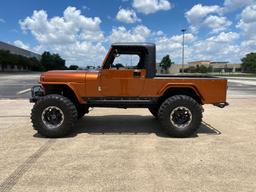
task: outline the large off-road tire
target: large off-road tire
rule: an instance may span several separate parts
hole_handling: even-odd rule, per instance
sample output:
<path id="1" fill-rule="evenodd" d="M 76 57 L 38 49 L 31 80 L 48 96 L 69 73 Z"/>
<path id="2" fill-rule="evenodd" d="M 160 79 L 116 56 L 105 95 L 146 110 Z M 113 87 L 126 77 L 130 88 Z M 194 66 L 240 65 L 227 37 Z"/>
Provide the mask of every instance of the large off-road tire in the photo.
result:
<path id="1" fill-rule="evenodd" d="M 33 107 L 31 114 L 31 118 L 32 124 L 35 130 L 37 130 L 40 135 L 47 137 L 53 138 L 67 136 L 65 135 L 69 134 L 73 127 L 75 122 L 77 119 L 77 110 L 74 104 L 67 98 L 61 95 L 53 94 L 51 94 L 43 97 L 36 102 Z"/>
<path id="2" fill-rule="evenodd" d="M 164 131 L 169 135 L 175 137 L 180 137 L 182 138 L 191 136 L 199 127 L 201 123 L 202 119 L 202 109 L 201 105 L 192 98 L 188 96 L 182 95 L 177 95 L 169 98 L 164 101 L 160 107 L 158 114 L 158 117 Z"/>
<path id="3" fill-rule="evenodd" d="M 77 118 L 80 119 L 86 114 L 89 112 L 89 107 L 88 107 L 84 105 L 79 105 L 75 108 L 77 108 Z"/>
<path id="4" fill-rule="evenodd" d="M 155 118 L 158 119 L 158 108 L 156 107 L 149 107 L 148 109 Z"/>

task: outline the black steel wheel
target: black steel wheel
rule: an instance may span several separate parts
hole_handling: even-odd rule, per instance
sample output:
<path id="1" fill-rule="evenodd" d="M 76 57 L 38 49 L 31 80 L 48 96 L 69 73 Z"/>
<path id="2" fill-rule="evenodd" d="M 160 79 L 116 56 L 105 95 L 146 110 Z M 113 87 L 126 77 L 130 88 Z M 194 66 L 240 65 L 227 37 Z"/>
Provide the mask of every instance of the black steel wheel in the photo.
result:
<path id="1" fill-rule="evenodd" d="M 199 127 L 201 123 L 202 119 L 202 108 L 200 104 L 198 103 L 192 98 L 188 96 L 184 95 L 177 95 L 169 98 L 164 101 L 160 107 L 158 115 L 160 123 L 161 123 L 162 127 L 167 134 L 171 136 L 178 137 L 188 137 L 192 135 Z"/>
<path id="2" fill-rule="evenodd" d="M 33 126 L 35 130 L 37 130 L 40 135 L 47 137 L 62 137 L 67 135 L 72 129 L 74 124 L 77 119 L 77 111 L 75 105 L 67 98 L 61 95 L 53 94 L 52 95 L 48 95 L 43 97 L 37 101 L 33 107 L 31 114 L 31 121 Z"/>

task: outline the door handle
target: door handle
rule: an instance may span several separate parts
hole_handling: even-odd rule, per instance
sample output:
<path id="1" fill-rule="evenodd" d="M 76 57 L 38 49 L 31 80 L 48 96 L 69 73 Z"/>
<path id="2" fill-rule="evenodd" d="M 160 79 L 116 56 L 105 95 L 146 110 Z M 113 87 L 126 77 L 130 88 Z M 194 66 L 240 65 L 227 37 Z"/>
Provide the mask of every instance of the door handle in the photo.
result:
<path id="1" fill-rule="evenodd" d="M 133 77 L 137 78 L 141 77 L 141 71 L 135 70 L 133 73 Z"/>

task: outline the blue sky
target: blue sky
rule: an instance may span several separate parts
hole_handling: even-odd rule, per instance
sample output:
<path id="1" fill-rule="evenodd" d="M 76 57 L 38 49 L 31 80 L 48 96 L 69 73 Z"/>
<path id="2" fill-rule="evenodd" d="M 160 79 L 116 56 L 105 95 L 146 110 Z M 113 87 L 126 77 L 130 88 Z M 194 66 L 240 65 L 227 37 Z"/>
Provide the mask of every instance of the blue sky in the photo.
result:
<path id="1" fill-rule="evenodd" d="M 148 41 L 156 43 L 157 47 L 157 59 L 160 60 L 164 55 L 169 54 L 176 63 L 180 63 L 181 57 L 181 29 L 186 27 L 186 61 L 210 59 L 208 60 L 227 61 L 238 63 L 246 53 L 255 51 L 256 47 L 256 0 L 203 0 L 199 1 L 177 0 L 113 0 L 103 1 L 97 0 L 91 1 L 75 0 L 71 1 L 63 0 L 27 0 L 21 1 L 15 0 L 1 1 L 0 14 L 0 40 L 6 42 L 37 52 L 41 53 L 46 50 L 57 53 L 67 60 L 67 64 L 77 64 L 81 66 L 89 65 L 100 64 L 110 44 L 117 41 Z"/>

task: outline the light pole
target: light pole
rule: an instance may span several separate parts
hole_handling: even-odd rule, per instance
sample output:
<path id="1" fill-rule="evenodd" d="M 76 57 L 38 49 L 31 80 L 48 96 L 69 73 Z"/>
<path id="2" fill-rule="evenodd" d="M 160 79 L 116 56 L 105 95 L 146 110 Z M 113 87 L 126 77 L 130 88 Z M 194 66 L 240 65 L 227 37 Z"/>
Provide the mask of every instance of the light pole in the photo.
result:
<path id="1" fill-rule="evenodd" d="M 183 29 L 181 30 L 183 34 L 183 38 L 182 49 L 182 74 L 184 74 L 184 51 L 185 39 L 185 35 L 186 29 Z"/>

